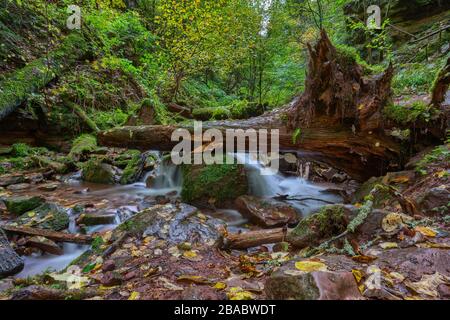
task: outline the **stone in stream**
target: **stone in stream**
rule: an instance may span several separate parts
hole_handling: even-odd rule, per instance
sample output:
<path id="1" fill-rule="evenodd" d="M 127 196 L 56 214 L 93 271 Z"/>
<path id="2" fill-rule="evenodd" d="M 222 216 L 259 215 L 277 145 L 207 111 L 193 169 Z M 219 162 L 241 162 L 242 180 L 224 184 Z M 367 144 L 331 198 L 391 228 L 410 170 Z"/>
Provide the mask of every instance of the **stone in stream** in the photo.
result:
<path id="1" fill-rule="evenodd" d="M 26 245 L 30 247 L 38 248 L 44 252 L 49 253 L 55 255 L 62 255 L 63 251 L 56 243 L 51 240 L 41 236 L 36 236 L 27 240 Z"/>
<path id="2" fill-rule="evenodd" d="M 268 299 L 277 300 L 362 300 L 363 298 L 360 293 L 353 275 L 351 272 L 330 272 L 326 271 L 304 272 L 295 269 L 294 265 L 290 264 L 288 266 L 284 266 L 272 274 L 267 280 L 265 285 L 265 289 Z"/>
<path id="3" fill-rule="evenodd" d="M 88 226 L 103 225 L 112 224 L 115 222 L 115 218 L 116 218 L 115 214 L 86 214 L 88 213 L 80 215 L 80 216 L 77 220 L 77 224 L 82 225 Z"/>
<path id="4" fill-rule="evenodd" d="M 33 210 L 27 212 L 22 215 L 15 220 L 13 224 L 21 225 L 25 225 L 30 227 L 53 230 L 54 231 L 60 231 L 68 228 L 70 220 L 68 215 L 65 209 L 55 204 L 51 203 L 45 203 L 38 207 Z"/>
<path id="5" fill-rule="evenodd" d="M 55 191 L 60 185 L 59 183 L 47 183 L 49 184 L 45 184 L 38 187 L 39 190 L 43 191 L 52 192 L 50 191 Z"/>
<path id="6" fill-rule="evenodd" d="M 141 154 L 139 151 L 133 155 L 131 159 L 128 162 L 124 170 L 120 179 L 120 183 L 124 185 L 129 184 L 135 183 L 135 182 L 139 181 L 143 174 L 146 161 L 147 157 L 148 157 L 148 153 Z"/>
<path id="7" fill-rule="evenodd" d="M 6 198 L 4 201 L 5 205 L 9 212 L 16 215 L 20 215 L 26 212 L 36 208 L 44 203 L 45 201 L 42 197 L 36 196 L 17 196 L 19 197 L 14 197 Z"/>
<path id="8" fill-rule="evenodd" d="M 105 163 L 98 159 L 92 159 L 87 162 L 83 164 L 82 173 L 81 177 L 83 181 L 102 184 L 115 184 L 118 180 L 119 169 L 109 164 Z"/>
<path id="9" fill-rule="evenodd" d="M 5 234 L 1 228 L 0 231 L 0 278 L 6 277 L 12 275 L 19 273 L 24 267 L 24 262 L 22 258 L 12 249 Z"/>
<path id="10" fill-rule="evenodd" d="M 211 165 L 188 165 L 182 166 L 183 182 L 181 195 L 184 202 L 202 207 L 211 207 L 212 204 L 216 207 L 221 207 L 229 201 L 233 201 L 238 197 L 247 194 L 248 190 L 248 184 L 245 171 L 243 165 L 237 164 L 215 164 Z"/>
<path id="11" fill-rule="evenodd" d="M 247 196 L 242 196 L 236 199 L 235 203 L 238 211 L 245 217 L 254 223 L 265 228 L 272 228 L 280 226 L 291 225 L 298 223 L 299 219 L 297 211 L 293 207 L 286 203 L 269 198 L 261 198 L 245 195 Z"/>
<path id="12" fill-rule="evenodd" d="M 0 187 L 7 187 L 7 186 L 21 183 L 25 182 L 25 178 L 24 175 L 20 174 L 9 174 L 7 175 L 1 175 L 0 178 Z"/>
<path id="13" fill-rule="evenodd" d="M 31 184 L 27 183 L 22 183 L 18 184 L 10 185 L 7 187 L 7 190 L 12 191 L 19 191 L 29 189 L 31 186 Z"/>

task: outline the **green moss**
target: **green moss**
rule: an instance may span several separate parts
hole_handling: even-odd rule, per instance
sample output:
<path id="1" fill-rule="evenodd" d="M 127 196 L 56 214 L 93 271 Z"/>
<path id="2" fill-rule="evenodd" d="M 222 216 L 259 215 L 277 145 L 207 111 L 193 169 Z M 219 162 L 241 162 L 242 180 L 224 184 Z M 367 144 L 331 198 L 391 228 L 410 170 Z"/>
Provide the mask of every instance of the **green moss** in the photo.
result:
<path id="1" fill-rule="evenodd" d="M 399 105 L 391 104 L 385 107 L 383 111 L 384 115 L 386 118 L 394 121 L 399 124 L 406 125 L 412 124 L 419 121 L 428 122 L 439 114 L 439 110 L 428 104 L 422 101 L 414 101 L 412 104 L 404 106 Z"/>
<path id="2" fill-rule="evenodd" d="M 96 137 L 93 136 L 89 134 L 84 134 L 82 135 L 81 135 L 73 141 L 72 147 L 69 153 L 69 157 L 79 157 L 85 154 L 87 154 L 96 150 L 97 148 L 97 142 Z"/>
<path id="3" fill-rule="evenodd" d="M 203 108 L 197 108 L 193 109 L 192 113 L 195 119 L 202 120 L 202 121 L 213 120 L 223 120 L 231 118 L 232 114 L 231 111 L 224 107 L 205 107 Z"/>
<path id="4" fill-rule="evenodd" d="M 120 183 L 125 185 L 126 184 L 135 183 L 142 171 L 142 168 L 144 160 L 140 152 L 136 152 L 128 162 L 124 170 L 120 180 Z"/>
<path id="5" fill-rule="evenodd" d="M 105 184 L 115 184 L 115 179 L 113 170 L 111 166 L 103 162 L 99 159 L 91 159 L 82 165 L 82 179 L 85 181 L 94 183 Z"/>
<path id="6" fill-rule="evenodd" d="M 31 147 L 26 144 L 22 143 L 19 143 L 12 145 L 12 149 L 11 154 L 16 157 L 25 157 L 29 155 L 31 153 L 32 149 Z"/>
<path id="7" fill-rule="evenodd" d="M 384 71 L 384 67 L 379 65 L 369 65 L 366 61 L 362 59 L 357 49 L 353 47 L 341 44 L 337 44 L 336 47 L 337 53 L 342 65 L 348 66 L 352 66 L 356 63 L 363 68 L 365 74 L 375 74 L 380 73 Z"/>
<path id="8" fill-rule="evenodd" d="M 69 225 L 70 220 L 68 215 L 65 210 L 61 207 L 55 204 L 49 203 L 45 203 L 40 206 L 32 210 L 25 213 L 18 218 L 16 222 L 22 225 L 24 224 L 43 229 L 47 229 L 55 231 L 60 231 L 66 229 Z"/>
<path id="9" fill-rule="evenodd" d="M 189 203 L 199 203 L 206 204 L 210 199 L 214 199 L 218 205 L 227 200 L 233 200 L 242 195 L 246 194 L 248 190 L 248 186 L 243 166 L 238 164 L 223 164 L 221 165 L 215 164 L 202 166 L 196 165 L 184 165 L 182 168 L 183 178 L 182 199 Z"/>
<path id="10" fill-rule="evenodd" d="M 427 174 L 427 168 L 430 164 L 439 162 L 448 163 L 450 162 L 450 144 L 446 144 L 441 146 L 436 147 L 433 151 L 426 155 L 417 163 L 416 167 L 416 171 L 419 173 L 424 175 Z"/>
<path id="11" fill-rule="evenodd" d="M 5 205 L 10 213 L 18 215 L 22 214 L 28 211 L 36 208 L 41 205 L 44 201 L 44 199 L 40 197 L 39 197 L 20 196 L 22 197 L 16 197 L 8 198 L 4 201 Z"/>

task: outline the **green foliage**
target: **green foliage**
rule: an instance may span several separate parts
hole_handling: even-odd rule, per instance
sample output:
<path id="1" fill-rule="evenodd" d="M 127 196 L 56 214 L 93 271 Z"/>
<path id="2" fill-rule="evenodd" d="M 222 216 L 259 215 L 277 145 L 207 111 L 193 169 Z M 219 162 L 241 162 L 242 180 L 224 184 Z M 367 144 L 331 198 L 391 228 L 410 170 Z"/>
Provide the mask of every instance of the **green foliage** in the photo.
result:
<path id="1" fill-rule="evenodd" d="M 419 173 L 424 175 L 427 174 L 427 167 L 431 164 L 439 162 L 448 163 L 450 162 L 450 145 L 448 142 L 447 144 L 436 147 L 433 151 L 426 155 L 417 163 L 416 167 L 416 171 Z"/>
<path id="2" fill-rule="evenodd" d="M 441 112 L 431 105 L 419 100 L 415 101 L 409 105 L 404 106 L 400 105 L 391 104 L 385 107 L 383 111 L 385 116 L 389 119 L 394 121 L 399 124 L 405 125 L 412 124 L 419 121 L 424 122 L 429 122 L 433 117 Z"/>
<path id="3" fill-rule="evenodd" d="M 83 134 L 74 140 L 72 144 L 72 147 L 69 153 L 69 157 L 80 156 L 84 154 L 87 154 L 96 150 L 97 146 L 97 142 L 96 137 L 93 136 L 89 134 Z"/>
<path id="4" fill-rule="evenodd" d="M 342 60 L 344 65 L 350 66 L 356 63 L 362 66 L 365 74 L 375 74 L 380 73 L 384 71 L 384 67 L 380 65 L 370 65 L 363 59 L 361 57 L 357 49 L 353 47 L 341 44 L 337 44 L 336 47 L 339 56 Z"/>

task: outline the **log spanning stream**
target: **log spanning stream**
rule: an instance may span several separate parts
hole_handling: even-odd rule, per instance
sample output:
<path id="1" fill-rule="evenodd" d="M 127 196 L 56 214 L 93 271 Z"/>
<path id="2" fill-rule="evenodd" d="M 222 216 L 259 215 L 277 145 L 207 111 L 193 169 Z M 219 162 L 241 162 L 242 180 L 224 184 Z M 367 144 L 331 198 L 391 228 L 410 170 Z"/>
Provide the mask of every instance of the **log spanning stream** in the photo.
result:
<path id="1" fill-rule="evenodd" d="M 181 194 L 182 180 L 181 170 L 173 164 L 162 161 L 161 153 L 157 153 L 161 161 L 155 172 L 148 172 L 140 182 L 129 185 L 101 185 L 82 182 L 79 173 L 66 178 L 65 182 L 51 195 L 50 201 L 64 199 L 62 205 L 72 207 L 76 204 L 96 204 L 103 212 L 115 215 L 115 220 L 113 224 L 88 227 L 87 234 L 113 229 L 120 223 L 139 211 L 151 206 L 158 196 L 177 197 Z M 242 154 L 235 154 L 236 159 L 245 165 L 251 195 L 262 197 L 288 196 L 287 199 L 296 198 L 313 198 L 318 200 L 286 200 L 302 215 L 307 215 L 327 203 L 342 203 L 342 197 L 326 192 L 326 187 L 311 183 L 302 178 L 294 176 L 285 176 L 279 173 L 272 175 L 262 175 L 261 171 L 265 169 L 261 163 L 250 161 L 248 155 Z M 63 270 L 76 258 L 89 249 L 89 245 L 81 245 L 69 243 L 63 243 L 64 254 L 60 256 L 48 254 L 35 254 L 25 257 L 25 267 L 23 271 L 15 276 L 21 278 L 38 274 L 46 270 L 57 271 Z M 245 230 L 245 224 L 249 222 L 242 217 L 240 213 L 233 209 L 221 209 L 219 210 L 206 210 L 204 213 L 224 221 L 230 231 Z M 69 233 L 79 233 L 80 231 L 75 221 L 78 215 L 72 209 L 68 209 L 71 219 Z M 150 174 L 155 176 L 151 188 L 147 187 L 145 182 Z M 39 190 L 27 190 L 25 194 L 39 193 Z"/>

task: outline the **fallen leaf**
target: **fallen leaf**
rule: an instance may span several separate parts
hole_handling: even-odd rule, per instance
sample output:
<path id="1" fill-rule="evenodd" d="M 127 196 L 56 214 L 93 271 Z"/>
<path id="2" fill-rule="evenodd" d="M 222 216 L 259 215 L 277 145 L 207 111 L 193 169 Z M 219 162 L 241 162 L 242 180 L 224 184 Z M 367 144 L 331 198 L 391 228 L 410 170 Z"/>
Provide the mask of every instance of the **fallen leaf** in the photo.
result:
<path id="1" fill-rule="evenodd" d="M 175 291 L 183 291 L 184 289 L 185 288 L 176 285 L 170 282 L 167 278 L 163 277 L 160 277 L 159 279 L 163 284 L 163 286 L 167 289 Z"/>
<path id="2" fill-rule="evenodd" d="M 352 259 L 353 260 L 360 263 L 368 263 L 372 262 L 378 258 L 374 256 L 362 255 L 355 255 L 357 256 L 353 256 Z"/>
<path id="3" fill-rule="evenodd" d="M 212 287 L 218 290 L 223 290 L 228 286 L 223 282 L 218 282 Z"/>
<path id="4" fill-rule="evenodd" d="M 420 281 L 416 282 L 412 282 L 408 280 L 404 282 L 407 287 L 419 294 L 422 294 L 436 299 L 439 295 L 437 288 L 442 284 L 450 285 L 450 277 L 445 276 L 437 272 L 432 275 L 423 275 Z"/>
<path id="5" fill-rule="evenodd" d="M 321 271 L 325 271 L 327 270 L 327 266 L 323 263 L 322 262 L 314 261 L 306 260 L 308 261 L 299 261 L 295 263 L 295 266 L 298 270 L 306 272 Z"/>
<path id="6" fill-rule="evenodd" d="M 427 237 L 436 237 L 437 233 L 437 232 L 432 229 L 428 227 L 420 226 L 416 226 L 414 230 L 418 232 Z"/>
<path id="7" fill-rule="evenodd" d="M 179 277 L 178 276 L 177 281 L 182 282 L 190 282 L 198 284 L 211 284 L 211 281 L 206 278 L 201 276 L 183 275 Z"/>
<path id="8" fill-rule="evenodd" d="M 191 261 L 195 261 L 197 262 L 202 260 L 202 257 L 199 255 L 193 250 L 191 250 L 183 252 L 183 257 Z"/>
<path id="9" fill-rule="evenodd" d="M 410 222 L 412 221 L 412 217 L 407 216 L 403 214 L 395 213 L 390 213 L 384 217 L 382 221 L 382 228 L 385 232 L 390 233 L 400 230 L 404 225 L 405 223 Z"/>
<path id="10" fill-rule="evenodd" d="M 398 248 L 398 244 L 394 242 L 385 242 L 378 245 L 383 249 L 391 249 Z"/>
<path id="11" fill-rule="evenodd" d="M 254 299 L 254 295 L 251 292 L 243 290 L 242 288 L 238 287 L 232 287 L 227 294 L 227 296 L 229 299 L 230 300 L 252 300 Z"/>
<path id="12" fill-rule="evenodd" d="M 352 273 L 357 283 L 360 283 L 364 275 L 363 274 L 360 270 L 352 269 Z"/>
<path id="13" fill-rule="evenodd" d="M 129 297 L 128 300 L 138 300 L 140 297 L 140 293 L 135 291 L 133 291 Z"/>

